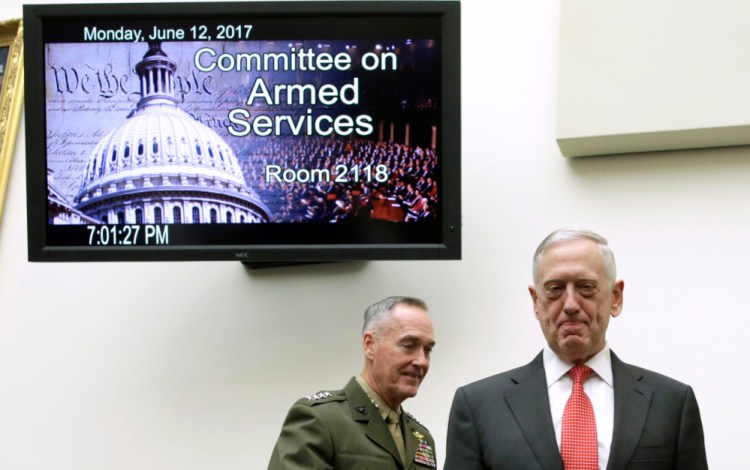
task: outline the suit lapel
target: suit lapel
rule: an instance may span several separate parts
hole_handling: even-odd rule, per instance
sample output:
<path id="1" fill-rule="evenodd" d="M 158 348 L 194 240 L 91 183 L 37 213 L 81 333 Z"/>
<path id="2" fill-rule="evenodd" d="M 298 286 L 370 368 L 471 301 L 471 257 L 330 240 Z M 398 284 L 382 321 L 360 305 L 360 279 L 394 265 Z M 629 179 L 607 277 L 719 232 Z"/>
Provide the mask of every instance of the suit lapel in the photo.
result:
<path id="1" fill-rule="evenodd" d="M 645 424 L 653 393 L 653 388 L 639 381 L 643 378 L 640 374 L 633 375 L 628 367 L 612 351 L 611 356 L 612 362 L 615 410 L 612 442 L 607 470 L 614 470 L 625 469 L 639 441 Z"/>
<path id="2" fill-rule="evenodd" d="M 354 420 L 362 423 L 367 426 L 365 433 L 368 438 L 391 454 L 397 463 L 402 462 L 392 436 L 389 431 L 387 425 L 380 415 L 378 409 L 359 385 L 353 377 L 344 389 Z"/>
<path id="3" fill-rule="evenodd" d="M 528 443 L 540 464 L 545 470 L 561 470 L 563 465 L 557 444 L 549 406 L 549 400 L 541 352 L 530 364 L 520 369 L 511 379 L 518 385 L 505 393 L 505 399 L 521 429 Z"/>

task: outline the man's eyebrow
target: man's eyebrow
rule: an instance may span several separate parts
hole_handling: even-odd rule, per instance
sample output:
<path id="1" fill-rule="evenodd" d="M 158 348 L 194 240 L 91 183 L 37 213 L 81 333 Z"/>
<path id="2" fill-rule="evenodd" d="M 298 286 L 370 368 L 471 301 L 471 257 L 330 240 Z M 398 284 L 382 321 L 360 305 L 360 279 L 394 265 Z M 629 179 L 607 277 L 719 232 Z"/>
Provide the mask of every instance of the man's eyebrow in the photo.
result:
<path id="1" fill-rule="evenodd" d="M 586 276 L 579 276 L 572 279 L 564 279 L 560 277 L 549 278 L 542 281 L 542 285 L 545 286 L 549 284 L 575 282 L 573 283 L 586 282 L 591 282 L 598 283 L 599 281 L 596 277 Z"/>
<path id="2" fill-rule="evenodd" d="M 406 335 L 402 337 L 401 336 L 400 341 L 417 341 L 420 339 L 416 336 L 412 335 Z"/>
<path id="3" fill-rule="evenodd" d="M 399 339 L 399 342 L 408 342 L 413 341 L 418 342 L 422 339 L 418 336 L 412 335 L 405 335 Z M 428 344 L 428 345 L 433 346 L 433 348 L 436 343 L 437 342 L 433 341 Z"/>

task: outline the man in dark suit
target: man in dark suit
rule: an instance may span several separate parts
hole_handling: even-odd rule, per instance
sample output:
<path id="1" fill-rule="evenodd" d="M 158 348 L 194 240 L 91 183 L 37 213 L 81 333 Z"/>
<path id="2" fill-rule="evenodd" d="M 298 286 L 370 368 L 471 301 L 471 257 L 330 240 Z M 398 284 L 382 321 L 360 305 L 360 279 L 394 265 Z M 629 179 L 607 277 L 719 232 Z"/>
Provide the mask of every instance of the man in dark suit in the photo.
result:
<path id="1" fill-rule="evenodd" d="M 528 365 L 481 380 L 457 389 L 450 413 L 445 470 L 507 469 L 532 470 L 592 469 L 623 470 L 650 469 L 704 470 L 708 468 L 701 420 L 697 403 L 691 387 L 659 374 L 624 363 L 609 349 L 605 337 L 610 317 L 617 317 L 622 310 L 624 282 L 616 279 L 615 260 L 605 238 L 589 230 L 561 229 L 550 234 L 538 247 L 533 259 L 533 284 L 529 288 L 536 316 L 548 345 Z"/>
<path id="2" fill-rule="evenodd" d="M 297 401 L 288 413 L 270 460 L 268 470 L 412 470 L 436 468 L 436 461 L 434 440 L 429 431 L 401 408 L 402 401 L 415 395 L 429 368 L 430 354 L 435 343 L 432 323 L 427 313 L 427 307 L 422 300 L 408 297 L 389 297 L 372 305 L 366 310 L 363 331 L 363 344 L 365 364 L 360 375 L 351 379 L 342 390 L 319 392 Z"/>

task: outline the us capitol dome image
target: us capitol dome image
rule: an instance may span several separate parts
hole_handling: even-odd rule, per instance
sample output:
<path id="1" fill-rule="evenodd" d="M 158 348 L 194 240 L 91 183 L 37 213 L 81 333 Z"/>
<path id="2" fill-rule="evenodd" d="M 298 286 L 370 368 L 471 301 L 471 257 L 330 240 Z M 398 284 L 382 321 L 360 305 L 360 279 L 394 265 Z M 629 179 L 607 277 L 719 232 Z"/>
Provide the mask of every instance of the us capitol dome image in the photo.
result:
<path id="1" fill-rule="evenodd" d="M 152 42 L 143 58 L 135 67 L 140 83 L 141 97 L 125 123 L 108 133 L 96 146 L 89 156 L 75 200 L 75 210 L 100 223 L 111 224 L 239 223 L 267 223 L 271 218 L 271 213 L 255 191 L 246 183 L 234 152 L 218 134 L 178 107 L 174 92 L 176 63 L 167 57 L 158 42 Z"/>

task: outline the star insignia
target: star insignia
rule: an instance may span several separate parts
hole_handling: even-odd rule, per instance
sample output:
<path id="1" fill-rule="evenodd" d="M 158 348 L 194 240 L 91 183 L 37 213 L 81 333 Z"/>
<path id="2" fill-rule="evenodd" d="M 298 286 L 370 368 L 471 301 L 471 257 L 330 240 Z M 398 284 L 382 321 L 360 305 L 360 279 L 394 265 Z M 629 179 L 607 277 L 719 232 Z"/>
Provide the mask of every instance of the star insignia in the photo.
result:
<path id="1" fill-rule="evenodd" d="M 306 397 L 308 401 L 313 401 L 320 400 L 326 398 L 332 397 L 332 395 L 328 392 L 321 392 L 314 394 Z"/>

